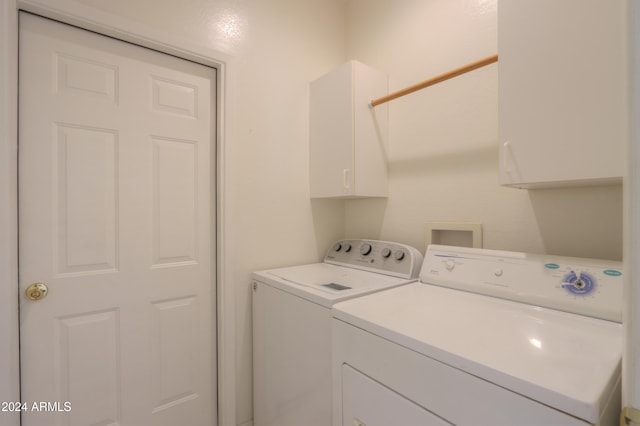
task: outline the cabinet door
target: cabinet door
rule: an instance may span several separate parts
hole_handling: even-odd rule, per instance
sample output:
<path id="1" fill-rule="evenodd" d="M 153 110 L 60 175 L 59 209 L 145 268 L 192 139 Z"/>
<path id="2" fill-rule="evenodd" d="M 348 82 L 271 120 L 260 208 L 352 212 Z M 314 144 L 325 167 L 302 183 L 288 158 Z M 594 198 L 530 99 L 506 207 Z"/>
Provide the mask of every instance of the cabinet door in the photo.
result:
<path id="1" fill-rule="evenodd" d="M 622 176 L 624 148 L 627 135 L 626 4 L 625 0 L 500 0 L 499 5 L 499 70 L 500 184 L 528 187 L 618 182 Z"/>
<path id="2" fill-rule="evenodd" d="M 375 110 L 369 107 L 371 100 L 388 94 L 387 75 L 356 61 L 350 61 L 311 83 L 310 88 L 310 193 L 312 198 L 329 197 L 379 197 L 387 195 L 387 170 L 385 146 L 387 136 L 387 106 L 379 106 Z"/>
<path id="3" fill-rule="evenodd" d="M 374 197 L 387 197 L 388 175 L 387 166 L 388 104 L 379 105 L 374 108 L 369 107 L 371 100 L 387 95 L 388 91 L 387 74 L 356 62 L 354 66 L 354 143 L 354 177 L 355 196 Z"/>
<path id="4" fill-rule="evenodd" d="M 352 195 L 353 164 L 353 83 L 351 63 L 347 63 L 310 84 L 310 187 L 311 197 L 325 197 L 348 196 Z"/>

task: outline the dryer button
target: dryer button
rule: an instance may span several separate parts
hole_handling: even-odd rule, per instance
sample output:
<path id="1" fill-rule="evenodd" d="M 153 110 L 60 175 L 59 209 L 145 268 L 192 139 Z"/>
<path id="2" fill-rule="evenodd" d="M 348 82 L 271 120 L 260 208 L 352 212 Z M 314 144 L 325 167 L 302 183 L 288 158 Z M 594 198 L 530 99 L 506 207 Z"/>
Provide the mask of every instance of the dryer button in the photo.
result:
<path id="1" fill-rule="evenodd" d="M 455 261 L 451 259 L 449 259 L 445 262 L 445 266 L 448 271 L 452 271 L 455 267 Z"/>

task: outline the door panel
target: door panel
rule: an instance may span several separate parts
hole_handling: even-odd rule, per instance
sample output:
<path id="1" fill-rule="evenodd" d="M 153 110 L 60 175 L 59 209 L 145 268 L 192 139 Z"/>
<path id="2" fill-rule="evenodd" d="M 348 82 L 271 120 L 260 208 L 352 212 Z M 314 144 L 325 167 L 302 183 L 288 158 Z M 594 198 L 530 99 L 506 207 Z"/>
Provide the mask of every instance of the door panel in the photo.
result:
<path id="1" fill-rule="evenodd" d="M 210 68 L 28 14 L 20 14 L 19 195 L 20 227 L 21 347 L 22 398 L 29 409 L 22 413 L 22 425 L 214 425 L 216 420 L 215 299 L 214 202 L 212 182 L 215 175 L 212 144 L 214 132 L 215 70 Z M 25 297 L 25 289 L 33 282 L 44 282 L 50 290 L 44 299 L 33 301 Z M 47 410 L 32 410 L 33 403 L 50 402 Z"/>
<path id="2" fill-rule="evenodd" d="M 196 243 L 198 234 L 196 219 L 197 200 L 196 196 L 197 184 L 195 173 L 197 169 L 196 142 L 155 137 L 153 137 L 153 234 L 154 266 L 168 265 L 180 262 L 196 262 Z"/>
<path id="3" fill-rule="evenodd" d="M 69 420 L 76 420 L 70 424 L 118 424 L 120 408 L 119 390 L 121 385 L 119 374 L 120 361 L 118 332 L 120 315 L 116 309 L 106 311 L 81 314 L 59 319 L 56 325 L 59 341 L 57 342 L 58 358 L 67 362 L 60 362 L 60 376 L 67 379 L 60 380 L 61 393 L 74 396 L 71 400 L 64 400 L 72 403 Z M 27 415 L 23 419 L 23 424 L 29 424 Z M 95 399 L 97 395 L 101 396 L 99 402 Z M 85 380 L 88 376 L 92 380 Z"/>
<path id="4" fill-rule="evenodd" d="M 58 245 L 52 249 L 57 261 L 57 274 L 82 272 L 115 271 L 117 266 L 116 252 L 118 247 L 117 222 L 118 213 L 117 208 L 116 161 L 117 133 L 108 130 L 83 128 L 72 125 L 58 123 L 54 125 L 58 150 L 54 153 L 58 179 L 54 202 L 58 205 Z"/>

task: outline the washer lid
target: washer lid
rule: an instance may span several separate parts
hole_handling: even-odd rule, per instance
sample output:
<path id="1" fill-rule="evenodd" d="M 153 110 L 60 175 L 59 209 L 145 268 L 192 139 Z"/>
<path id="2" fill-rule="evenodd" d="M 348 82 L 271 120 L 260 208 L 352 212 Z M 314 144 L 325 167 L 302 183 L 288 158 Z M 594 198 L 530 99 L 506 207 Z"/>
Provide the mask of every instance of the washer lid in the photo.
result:
<path id="1" fill-rule="evenodd" d="M 331 307 L 334 303 L 385 289 L 394 287 L 416 281 L 415 279 L 400 278 L 326 263 L 311 264 L 254 272 L 253 278 L 272 286 L 326 307 Z"/>
<path id="2" fill-rule="evenodd" d="M 456 290 L 420 283 L 413 284 L 337 304 L 333 310 L 334 317 L 437 360 L 594 424 L 598 422 L 601 412 L 620 377 L 623 336 L 622 326 L 616 323 Z"/>

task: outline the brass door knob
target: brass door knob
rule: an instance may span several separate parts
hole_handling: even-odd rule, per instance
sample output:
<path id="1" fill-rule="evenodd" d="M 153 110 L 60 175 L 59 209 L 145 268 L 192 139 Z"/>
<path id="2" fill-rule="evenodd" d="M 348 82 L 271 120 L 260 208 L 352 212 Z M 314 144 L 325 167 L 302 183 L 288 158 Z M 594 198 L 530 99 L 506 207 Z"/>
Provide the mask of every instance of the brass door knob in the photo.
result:
<path id="1" fill-rule="evenodd" d="M 40 300 L 46 297 L 48 292 L 48 288 L 45 284 L 41 283 L 33 283 L 26 288 L 25 293 L 26 297 L 31 300 Z"/>

